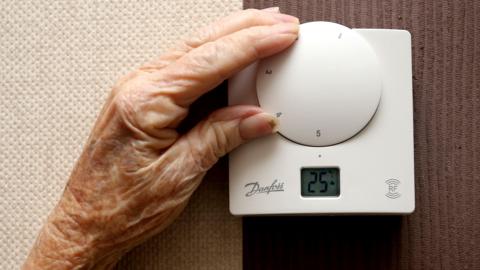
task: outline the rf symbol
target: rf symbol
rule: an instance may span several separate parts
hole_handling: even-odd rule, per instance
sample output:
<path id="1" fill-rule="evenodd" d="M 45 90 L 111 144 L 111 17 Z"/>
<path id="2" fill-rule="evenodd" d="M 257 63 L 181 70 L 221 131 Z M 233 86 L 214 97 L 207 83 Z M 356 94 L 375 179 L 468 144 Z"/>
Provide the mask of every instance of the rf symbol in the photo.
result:
<path id="1" fill-rule="evenodd" d="M 401 196 L 401 195 L 398 191 L 398 186 L 400 185 L 400 181 L 396 179 L 389 179 L 384 182 L 386 183 L 388 188 L 388 192 L 384 195 L 387 197 L 391 199 L 395 199 Z"/>

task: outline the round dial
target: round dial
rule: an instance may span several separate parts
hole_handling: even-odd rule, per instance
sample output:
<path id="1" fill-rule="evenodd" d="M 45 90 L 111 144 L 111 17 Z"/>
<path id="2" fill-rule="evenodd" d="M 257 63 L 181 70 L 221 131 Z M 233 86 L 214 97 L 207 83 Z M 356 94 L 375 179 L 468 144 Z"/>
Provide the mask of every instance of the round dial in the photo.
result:
<path id="1" fill-rule="evenodd" d="M 366 126 L 374 114 L 380 101 L 382 84 L 379 63 L 376 54 L 369 44 L 361 35 L 347 27 L 338 24 L 326 22 L 311 22 L 300 25 L 299 38 L 291 47 L 281 53 L 262 60 L 258 66 L 257 75 L 257 93 L 260 106 L 266 111 L 277 115 L 280 123 L 279 131 L 282 135 L 296 143 L 313 146 L 326 146 L 336 144 L 351 138 Z"/>

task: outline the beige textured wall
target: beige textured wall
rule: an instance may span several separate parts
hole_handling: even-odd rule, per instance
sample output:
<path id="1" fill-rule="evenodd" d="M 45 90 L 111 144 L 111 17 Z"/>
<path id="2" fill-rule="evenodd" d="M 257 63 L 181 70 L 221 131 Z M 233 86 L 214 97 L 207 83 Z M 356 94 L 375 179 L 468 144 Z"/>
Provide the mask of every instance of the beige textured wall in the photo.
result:
<path id="1" fill-rule="evenodd" d="M 137 1 L 26 1 L 4 0 L 0 2 L 0 269 L 17 269 L 25 257 L 44 219 L 57 200 L 68 176 L 110 87 L 119 76 L 160 53 L 172 45 L 176 39 L 193 29 L 241 7 L 242 3 L 238 0 Z M 228 215 L 225 179 L 218 179 L 213 172 L 194 197 L 189 207 L 176 223 L 161 235 L 135 250 L 122 261 L 119 269 L 241 269 L 241 221 Z"/>

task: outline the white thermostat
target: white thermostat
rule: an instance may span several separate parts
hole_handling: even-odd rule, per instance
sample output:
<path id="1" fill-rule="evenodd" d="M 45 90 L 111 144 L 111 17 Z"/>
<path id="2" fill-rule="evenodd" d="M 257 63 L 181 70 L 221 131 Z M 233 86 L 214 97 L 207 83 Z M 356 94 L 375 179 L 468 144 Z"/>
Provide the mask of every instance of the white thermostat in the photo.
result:
<path id="1" fill-rule="evenodd" d="M 300 25 L 299 39 L 287 50 L 248 66 L 229 80 L 229 105 L 246 104 L 259 105 L 266 111 L 276 115 L 279 121 L 279 133 L 244 144 L 229 155 L 229 182 L 230 212 L 235 215 L 289 214 L 407 214 L 412 212 L 415 206 L 414 183 L 413 120 L 411 58 L 411 37 L 408 31 L 384 29 L 352 29 L 331 22 L 311 22 Z"/>

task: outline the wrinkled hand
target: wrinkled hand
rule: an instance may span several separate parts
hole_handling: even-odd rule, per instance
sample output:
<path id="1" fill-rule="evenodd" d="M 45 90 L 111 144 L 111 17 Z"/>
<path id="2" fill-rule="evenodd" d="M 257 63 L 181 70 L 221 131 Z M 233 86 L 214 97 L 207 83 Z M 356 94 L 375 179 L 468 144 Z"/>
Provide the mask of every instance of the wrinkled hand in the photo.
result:
<path id="1" fill-rule="evenodd" d="M 298 20 L 294 17 L 278 13 L 278 9 L 271 8 L 267 10 L 250 10 L 242 11 L 224 18 L 184 41 L 176 48 L 120 80 L 113 89 L 97 121 L 82 153 L 72 173 L 61 198 L 40 233 L 24 266 L 25 269 L 98 269 L 111 268 L 126 251 L 167 227 L 181 212 L 208 169 L 212 167 L 220 157 L 248 140 L 275 132 L 276 119 L 255 106 L 235 106 L 224 108 L 213 113 L 186 134 L 180 136 L 175 129 L 187 115 L 189 107 L 195 100 L 233 74 L 256 60 L 276 53 L 290 46 L 298 35 Z"/>

